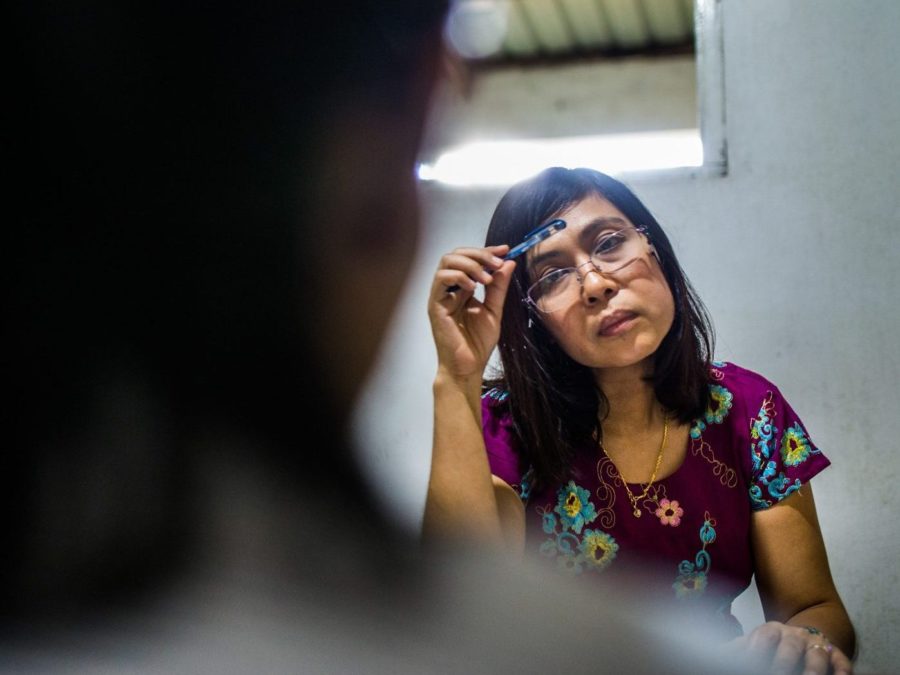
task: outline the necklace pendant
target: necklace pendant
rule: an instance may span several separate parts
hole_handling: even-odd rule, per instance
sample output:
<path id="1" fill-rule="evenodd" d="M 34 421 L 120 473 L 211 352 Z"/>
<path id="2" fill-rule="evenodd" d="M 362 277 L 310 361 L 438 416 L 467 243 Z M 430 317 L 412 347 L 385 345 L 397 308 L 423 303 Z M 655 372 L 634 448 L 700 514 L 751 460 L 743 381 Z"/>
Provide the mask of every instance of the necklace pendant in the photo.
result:
<path id="1" fill-rule="evenodd" d="M 640 518 L 641 516 L 641 512 L 639 508 L 635 507 L 633 514 L 636 518 Z"/>

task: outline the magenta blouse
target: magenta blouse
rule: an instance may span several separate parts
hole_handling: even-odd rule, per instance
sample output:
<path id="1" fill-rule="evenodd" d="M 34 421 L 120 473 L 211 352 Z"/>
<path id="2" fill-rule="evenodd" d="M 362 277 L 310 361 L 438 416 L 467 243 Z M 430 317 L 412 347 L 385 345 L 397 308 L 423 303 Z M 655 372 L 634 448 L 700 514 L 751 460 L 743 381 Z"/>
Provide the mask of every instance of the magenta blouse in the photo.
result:
<path id="1" fill-rule="evenodd" d="M 578 450 L 568 482 L 534 491 L 530 490 L 529 463 L 513 430 L 505 392 L 495 389 L 482 396 L 484 436 L 492 473 L 516 488 L 526 505 L 526 553 L 537 555 L 560 572 L 602 585 L 630 579 L 641 569 L 641 588 L 655 598 L 713 619 L 729 636 L 741 633 L 741 627 L 731 613 L 731 602 L 748 586 L 754 571 L 750 540 L 751 511 L 769 508 L 792 493 L 831 463 L 810 440 L 803 424 L 775 386 L 761 376 L 731 363 L 712 363 L 709 405 L 704 415 L 693 422 L 685 461 L 673 474 L 655 483 L 641 503 L 641 517 L 636 517 L 615 466 L 598 445 L 591 442 Z M 629 484 L 632 493 L 639 497 L 645 485 Z"/>

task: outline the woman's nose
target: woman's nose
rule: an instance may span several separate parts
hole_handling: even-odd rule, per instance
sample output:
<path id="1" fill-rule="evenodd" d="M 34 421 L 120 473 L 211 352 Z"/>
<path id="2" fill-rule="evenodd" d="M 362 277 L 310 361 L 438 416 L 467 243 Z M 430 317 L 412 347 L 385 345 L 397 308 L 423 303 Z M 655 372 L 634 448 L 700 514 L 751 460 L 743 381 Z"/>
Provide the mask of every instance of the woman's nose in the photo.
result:
<path id="1" fill-rule="evenodd" d="M 591 305 L 601 301 L 606 302 L 614 296 L 618 290 L 618 286 L 612 277 L 602 273 L 592 264 L 584 266 L 581 270 L 581 293 L 583 301 Z"/>

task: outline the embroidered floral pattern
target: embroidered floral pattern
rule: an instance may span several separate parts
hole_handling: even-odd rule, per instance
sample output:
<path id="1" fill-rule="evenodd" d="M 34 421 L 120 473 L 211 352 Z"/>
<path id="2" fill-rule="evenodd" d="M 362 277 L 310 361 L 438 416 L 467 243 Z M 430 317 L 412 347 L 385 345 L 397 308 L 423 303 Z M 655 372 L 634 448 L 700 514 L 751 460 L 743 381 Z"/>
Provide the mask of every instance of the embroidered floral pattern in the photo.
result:
<path id="1" fill-rule="evenodd" d="M 704 593 L 708 584 L 707 577 L 704 572 L 690 572 L 692 573 L 680 574 L 673 585 L 677 598 L 685 598 Z"/>
<path id="2" fill-rule="evenodd" d="M 534 482 L 534 469 L 532 466 L 522 477 L 518 486 L 518 495 L 523 502 L 527 503 L 531 496 L 531 493 Z"/>
<path id="3" fill-rule="evenodd" d="M 482 394 L 482 398 L 489 398 L 497 403 L 501 403 L 505 401 L 509 396 L 509 392 L 502 389 L 498 387 L 494 387 L 487 391 Z"/>
<path id="4" fill-rule="evenodd" d="M 539 548 L 539 551 L 544 557 L 555 558 L 558 552 L 557 546 L 555 540 L 549 539 L 543 542 Z"/>
<path id="5" fill-rule="evenodd" d="M 722 423 L 733 405 L 733 395 L 729 390 L 722 386 L 713 384 L 710 388 L 710 395 L 711 401 L 705 414 L 706 421 L 709 423 L 714 423 L 718 424 Z"/>
<path id="6" fill-rule="evenodd" d="M 543 531 L 548 534 L 552 534 L 556 531 L 557 523 L 556 515 L 552 512 L 544 512 L 542 516 L 542 523 Z"/>
<path id="7" fill-rule="evenodd" d="M 562 556 L 557 558 L 557 569 L 561 572 L 569 576 L 576 576 L 583 573 L 585 560 L 580 554 L 575 556 Z"/>
<path id="8" fill-rule="evenodd" d="M 696 555 L 694 561 L 684 560 L 679 564 L 678 570 L 679 574 L 672 586 L 677 598 L 682 599 L 696 597 L 703 594 L 708 584 L 708 577 L 711 564 L 711 558 L 706 548 L 716 540 L 715 521 L 708 512 L 704 512 L 704 522 L 700 529 L 699 534 L 702 545 L 701 549 Z"/>
<path id="9" fill-rule="evenodd" d="M 578 575 L 589 569 L 600 572 L 607 568 L 616 556 L 619 546 L 611 535 L 599 529 L 584 529 L 585 525 L 590 523 L 597 518 L 595 507 L 589 500 L 589 492 L 571 481 L 557 492 L 557 505 L 551 510 L 549 505 L 536 509 L 542 518 L 542 531 L 550 536 L 542 542 L 539 548 L 540 555 L 549 558 L 555 558 L 558 570 L 568 575 Z"/>
<path id="10" fill-rule="evenodd" d="M 556 539 L 557 550 L 561 553 L 568 556 L 576 555 L 578 552 L 579 544 L 579 540 L 577 536 L 569 532 L 559 532 Z"/>
<path id="11" fill-rule="evenodd" d="M 751 443 L 752 474 L 756 482 L 749 490 L 753 510 L 765 509 L 801 488 L 801 481 L 796 478 L 792 481 L 782 472 L 778 472 L 778 465 L 772 458 L 776 448 L 775 438 L 779 432 L 773 420 L 776 414 L 773 392 L 769 391 L 756 417 L 752 422 L 750 431 Z M 782 440 L 782 457 L 786 465 L 792 465 L 785 455 L 785 448 L 794 453 L 791 458 L 798 464 L 806 459 L 812 451 L 808 440 L 799 425 L 795 424 L 785 434 Z M 796 432 L 802 433 L 802 439 Z"/>
<path id="12" fill-rule="evenodd" d="M 597 464 L 596 469 L 598 484 L 595 494 L 599 506 L 598 511 L 599 522 L 601 526 L 608 529 L 614 527 L 616 523 L 616 516 L 613 508 L 616 501 L 616 493 L 615 486 L 621 483 L 621 479 L 612 461 L 607 456 L 603 455 Z"/>
<path id="13" fill-rule="evenodd" d="M 680 524 L 684 511 L 677 501 L 664 498 L 659 501 L 659 505 L 654 514 L 659 518 L 662 525 L 676 527 Z"/>
<path id="14" fill-rule="evenodd" d="M 616 498 L 615 488 L 623 486 L 623 481 L 614 464 L 609 458 L 604 456 L 597 464 L 596 473 L 599 483 L 598 487 L 595 492 L 600 506 L 598 510 L 599 522 L 604 528 L 611 528 L 615 526 L 616 516 L 613 508 Z M 641 503 L 641 507 L 650 514 L 659 517 L 659 510 L 664 500 L 668 505 L 667 490 L 665 483 L 656 483 L 649 488 L 647 496 Z M 675 505 L 678 512 L 674 522 L 664 523 L 676 526 L 680 522 L 680 518 L 684 513 L 676 500 Z"/>
<path id="15" fill-rule="evenodd" d="M 805 432 L 798 422 L 784 432 L 781 445 L 781 455 L 784 462 L 787 466 L 795 466 L 800 464 L 806 460 L 811 453 L 810 443 Z"/>
<path id="16" fill-rule="evenodd" d="M 706 429 L 708 424 L 721 424 L 727 416 L 733 405 L 733 393 L 723 386 L 719 385 L 710 385 L 709 389 L 710 393 L 709 401 L 706 411 L 703 416 L 695 421 L 690 431 L 690 436 L 693 440 L 699 438 L 704 430 Z"/>
<path id="17" fill-rule="evenodd" d="M 693 455 L 701 457 L 712 466 L 713 475 L 719 478 L 721 484 L 732 489 L 738 485 L 737 471 L 736 470 L 717 458 L 711 445 L 701 437 L 695 439 L 691 439 L 691 451 Z"/>
<path id="18" fill-rule="evenodd" d="M 662 483 L 657 483 L 652 486 L 648 492 L 647 498 L 643 500 L 642 507 L 649 513 L 655 516 L 656 512 L 659 508 L 662 501 L 668 499 L 666 484 Z"/>
<path id="19" fill-rule="evenodd" d="M 594 505 L 589 500 L 589 492 L 585 489 L 575 485 L 574 481 L 569 481 L 568 485 L 562 488 L 558 494 L 558 503 L 554 510 L 559 516 L 564 526 L 580 534 L 585 524 L 589 523 L 595 519 L 597 515 Z"/>
<path id="20" fill-rule="evenodd" d="M 605 569 L 615 558 L 619 547 L 614 538 L 610 535 L 599 530 L 586 529 L 580 547 L 582 553 L 586 562 L 598 571 Z"/>

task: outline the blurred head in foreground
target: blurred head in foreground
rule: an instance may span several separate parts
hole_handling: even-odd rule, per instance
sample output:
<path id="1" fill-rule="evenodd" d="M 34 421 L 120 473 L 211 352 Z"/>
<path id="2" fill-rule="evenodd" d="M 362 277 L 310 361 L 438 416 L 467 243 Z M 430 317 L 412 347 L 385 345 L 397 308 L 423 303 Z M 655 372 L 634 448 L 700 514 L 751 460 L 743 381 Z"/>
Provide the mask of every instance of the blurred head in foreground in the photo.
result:
<path id="1" fill-rule="evenodd" d="M 339 13 L 320 3 L 295 2 L 287 9 L 240 2 L 197 7 L 166 3 L 85 2 L 65 6 L 31 0 L 11 8 L 12 140 L 7 152 L 14 197 L 4 220 L 14 236 L 6 249 L 2 368 L 13 400 L 4 408 L 4 497 L 8 524 L 3 564 L 5 617 L 25 628 L 29 667 L 13 653 L 16 672 L 321 672 L 545 672 L 562 662 L 568 672 L 648 670 L 666 660 L 672 672 L 689 672 L 671 641 L 640 629 L 645 616 L 627 618 L 542 578 L 521 579 L 494 567 L 431 566 L 429 592 L 420 594 L 390 527 L 373 506 L 343 444 L 346 418 L 388 322 L 415 248 L 418 223 L 412 168 L 439 57 L 443 3 L 420 0 L 343 2 Z M 60 616 L 69 641 L 40 642 L 28 617 Z M 599 639 L 615 647 L 586 660 L 580 647 Z M 154 606 L 147 612 L 112 613 L 143 599 Z M 162 594 L 162 587 L 199 590 Z"/>
<path id="2" fill-rule="evenodd" d="M 187 561 L 204 517 L 197 512 L 198 486 L 234 447 L 287 491 L 303 495 L 306 508 L 351 514 L 357 529 L 383 529 L 344 447 L 344 420 L 375 353 L 415 250 L 418 222 L 413 176 L 414 161 L 439 57 L 443 1 L 408 0 L 386 6 L 366 0 L 342 3 L 340 13 L 317 3 L 125 4 L 99 1 L 68 4 L 18 1 L 10 12 L 13 116 L 11 154 L 13 202 L 4 219 L 14 235 L 8 250 L 3 365 L 13 400 L 5 411 L 4 496 L 13 521 L 4 559 L 4 603 L 9 611 L 103 603 L 152 585 Z"/>

